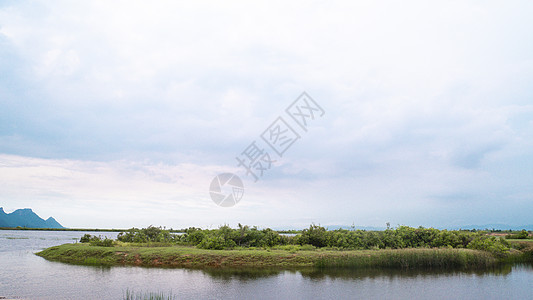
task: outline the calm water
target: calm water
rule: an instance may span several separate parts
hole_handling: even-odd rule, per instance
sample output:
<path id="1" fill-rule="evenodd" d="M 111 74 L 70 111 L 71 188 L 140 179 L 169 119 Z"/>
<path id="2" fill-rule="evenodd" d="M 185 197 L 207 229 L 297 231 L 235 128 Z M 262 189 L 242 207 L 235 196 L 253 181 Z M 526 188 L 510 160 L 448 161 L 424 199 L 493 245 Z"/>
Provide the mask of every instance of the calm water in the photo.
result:
<path id="1" fill-rule="evenodd" d="M 154 269 L 134 267 L 118 267 L 108 268 L 84 266 L 76 266 L 47 261 L 33 254 L 41 249 L 55 245 L 74 242 L 86 232 L 0 231 L 0 297 L 27 299 L 123 299 L 126 289 L 149 292 L 171 292 L 180 299 L 533 299 L 533 266 L 505 267 L 485 272 L 437 272 L 373 271 L 335 271 L 323 272 L 310 270 L 290 271 L 263 271 L 251 270 L 229 271 L 213 270 L 209 271 L 178 269 Z M 93 233 L 115 238 L 117 233 Z"/>

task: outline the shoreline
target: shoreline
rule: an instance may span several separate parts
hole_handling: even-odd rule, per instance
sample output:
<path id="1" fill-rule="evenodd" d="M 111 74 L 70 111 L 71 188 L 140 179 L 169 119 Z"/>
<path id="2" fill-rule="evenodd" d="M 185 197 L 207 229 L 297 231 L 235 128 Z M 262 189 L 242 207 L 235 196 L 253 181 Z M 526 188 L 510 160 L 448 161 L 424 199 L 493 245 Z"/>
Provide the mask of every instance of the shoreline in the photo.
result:
<path id="1" fill-rule="evenodd" d="M 90 229 L 76 228 L 30 228 L 18 227 L 20 228 L 14 227 L 0 227 L 0 230 L 4 230 L 6 231 L 10 230 L 17 231 L 63 231 L 84 232 L 121 232 L 126 231 L 123 229 L 98 229 L 94 228 Z"/>
<path id="2" fill-rule="evenodd" d="M 110 247 L 93 246 L 85 244 L 66 244 L 49 248 L 35 254 L 48 260 L 80 265 L 105 266 L 133 266 L 167 268 L 278 268 L 282 269 L 310 267 L 317 268 L 350 268 L 355 269 L 372 268 L 395 269 L 456 269 L 469 270 L 489 268 L 502 263 L 511 263 L 531 261 L 531 252 L 527 258 L 524 253 L 518 251 L 503 259 L 484 251 L 467 249 L 429 248 L 386 249 L 376 250 L 336 250 L 324 249 L 291 251 L 280 249 L 254 249 L 212 250 L 200 249 L 190 246 L 173 246 L 151 247 L 135 245 L 122 245 Z"/>
<path id="3" fill-rule="evenodd" d="M 20 231 L 54 231 L 77 232 L 118 232 L 118 233 L 127 231 L 129 229 L 115 229 L 113 228 L 109 229 L 87 228 L 24 228 L 0 227 L 0 231 L 2 230 L 9 231 L 7 230 Z M 174 230 L 169 230 L 169 232 L 174 233 L 185 233 L 185 229 L 175 229 L 177 230 L 172 229 Z"/>

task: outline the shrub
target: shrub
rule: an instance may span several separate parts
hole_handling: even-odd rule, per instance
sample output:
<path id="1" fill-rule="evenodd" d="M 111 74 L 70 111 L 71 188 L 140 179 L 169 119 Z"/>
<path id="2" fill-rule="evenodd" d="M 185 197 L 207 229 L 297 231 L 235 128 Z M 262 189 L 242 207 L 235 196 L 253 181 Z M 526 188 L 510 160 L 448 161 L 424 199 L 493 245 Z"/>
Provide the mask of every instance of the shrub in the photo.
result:
<path id="1" fill-rule="evenodd" d="M 128 242 L 133 243 L 131 242 L 140 243 L 148 242 L 148 240 L 145 234 L 141 231 L 144 229 L 140 229 L 132 228 L 125 232 L 120 232 L 117 237 L 117 240 L 124 242 Z"/>
<path id="2" fill-rule="evenodd" d="M 224 239 L 223 235 L 215 234 L 214 235 L 210 235 L 205 237 L 204 238 L 200 243 L 198 246 L 199 248 L 206 249 L 219 250 L 231 248 L 235 247 L 236 245 L 234 241 L 230 239 Z"/>
<path id="3" fill-rule="evenodd" d="M 204 231 L 200 229 L 192 227 L 188 229 L 187 229 L 183 239 L 186 243 L 193 245 L 197 245 L 204 239 L 205 235 Z"/>
<path id="4" fill-rule="evenodd" d="M 113 240 L 106 237 L 107 238 L 95 240 L 92 240 L 90 243 L 91 246 L 97 246 L 108 247 L 112 247 L 113 245 Z"/>
<path id="5" fill-rule="evenodd" d="M 171 243 L 184 243 L 206 249 L 231 249 L 237 247 L 275 248 L 285 245 L 297 245 L 298 247 L 286 247 L 292 251 L 302 250 L 306 247 L 317 248 L 344 249 L 392 249 L 415 248 L 467 248 L 487 251 L 499 257 L 503 257 L 509 254 L 510 244 L 504 239 L 487 236 L 482 232 L 478 232 L 454 230 L 450 231 L 431 228 L 400 226 L 395 229 L 389 227 L 383 231 L 372 231 L 339 229 L 330 231 L 323 227 L 313 224 L 299 234 L 290 237 L 282 235 L 271 229 L 260 229 L 239 224 L 238 229 L 232 229 L 227 224 L 216 229 L 202 229 L 190 227 L 183 236 L 172 234 L 167 230 L 153 226 L 143 229 L 133 228 L 119 234 L 117 239 L 124 242 L 145 243 L 149 244 L 156 243 L 166 244 Z M 89 242 L 96 238 L 86 234 L 80 241 Z M 521 232 L 522 237 L 526 235 Z"/>
<path id="6" fill-rule="evenodd" d="M 92 246 L 96 246 L 111 247 L 113 246 L 113 240 L 106 237 L 103 240 L 101 236 L 93 236 L 89 234 L 85 234 L 80 240 L 81 243 L 88 243 Z"/>
<path id="7" fill-rule="evenodd" d="M 124 242 L 137 243 L 146 243 L 150 242 L 167 243 L 175 243 L 180 241 L 180 237 L 178 235 L 172 234 L 168 230 L 164 230 L 160 227 L 148 226 L 150 227 L 141 229 L 132 228 L 124 232 L 120 232 L 117 237 L 117 240 Z"/>
<path id="8" fill-rule="evenodd" d="M 480 235 L 473 239 L 467 246 L 469 249 L 473 249 L 487 251 L 493 254 L 498 257 L 503 257 L 507 256 L 510 252 L 510 243 L 502 238 L 497 238 L 493 236 Z"/>
<path id="9" fill-rule="evenodd" d="M 303 230 L 303 231 L 300 237 L 299 242 L 301 245 L 308 244 L 312 245 L 316 247 L 323 247 L 327 246 L 327 240 L 328 240 L 327 236 L 328 234 L 325 228 L 317 225 L 312 224 L 308 229 Z"/>
<path id="10" fill-rule="evenodd" d="M 276 232 L 269 228 L 262 230 L 263 235 L 262 242 L 262 246 L 271 247 L 278 245 L 282 245 L 286 244 L 287 239 L 285 239 Z"/>
<path id="11" fill-rule="evenodd" d="M 516 234 L 510 234 L 506 236 L 506 238 L 511 239 L 527 239 L 529 236 L 529 232 L 524 229 L 523 230 Z"/>
<path id="12" fill-rule="evenodd" d="M 80 238 L 80 243 L 89 243 L 93 237 L 93 236 L 89 234 L 86 234 Z"/>

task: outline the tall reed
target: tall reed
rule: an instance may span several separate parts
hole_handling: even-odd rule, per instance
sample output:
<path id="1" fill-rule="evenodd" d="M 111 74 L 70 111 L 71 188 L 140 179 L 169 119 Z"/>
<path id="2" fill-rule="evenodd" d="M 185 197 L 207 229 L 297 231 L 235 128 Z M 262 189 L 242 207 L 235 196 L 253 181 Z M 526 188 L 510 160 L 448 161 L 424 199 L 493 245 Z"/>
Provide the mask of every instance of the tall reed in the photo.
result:
<path id="1" fill-rule="evenodd" d="M 315 265 L 324 268 L 382 268 L 405 269 L 467 269 L 484 268 L 495 264 L 497 261 L 493 256 L 488 253 L 479 251 L 463 249 L 400 249 L 398 250 L 367 251 L 360 255 L 329 257 L 318 260 Z"/>
<path id="2" fill-rule="evenodd" d="M 172 300 L 177 299 L 177 295 L 173 295 L 171 291 L 167 294 L 163 292 L 136 292 L 136 294 L 133 290 L 127 289 L 125 292 L 123 299 L 126 300 Z"/>

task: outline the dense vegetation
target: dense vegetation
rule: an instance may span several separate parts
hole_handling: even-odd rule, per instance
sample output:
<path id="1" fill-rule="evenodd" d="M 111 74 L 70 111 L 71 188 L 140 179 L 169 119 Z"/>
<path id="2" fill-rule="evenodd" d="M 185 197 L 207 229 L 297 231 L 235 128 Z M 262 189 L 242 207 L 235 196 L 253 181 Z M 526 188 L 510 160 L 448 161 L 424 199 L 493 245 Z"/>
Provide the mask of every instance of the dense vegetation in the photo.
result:
<path id="1" fill-rule="evenodd" d="M 507 239 L 528 239 L 529 237 L 529 232 L 525 230 L 523 230 L 518 233 L 505 235 Z"/>
<path id="2" fill-rule="evenodd" d="M 309 267 L 332 268 L 366 268 L 467 269 L 486 268 L 502 263 L 516 263 L 533 262 L 533 240 L 521 232 L 512 238 L 526 238 L 509 240 L 502 237 L 496 237 L 483 232 L 456 230 L 452 231 L 421 227 L 417 228 L 401 226 L 380 231 L 348 230 L 342 229 L 330 230 L 314 224 L 298 233 L 284 234 L 268 229 L 240 225 L 235 229 L 225 226 L 215 229 L 188 228 L 183 234 L 177 234 L 159 227 L 151 227 L 140 229 L 133 228 L 119 233 L 116 241 L 98 236 L 84 235 L 78 244 L 66 244 L 46 249 L 36 254 L 48 259 L 76 264 L 95 265 L 129 265 L 155 267 L 177 267 L 198 268 L 213 267 L 248 268 L 267 267 L 280 268 Z"/>
<path id="3" fill-rule="evenodd" d="M 158 227 L 151 226 L 143 229 L 132 228 L 119 234 L 117 240 L 126 243 L 146 243 L 154 246 L 174 244 L 195 246 L 201 249 L 211 249 L 216 250 L 242 248 L 260 248 L 283 247 L 289 249 L 296 246 L 302 247 L 323 248 L 341 250 L 401 249 L 410 248 L 463 248 L 487 251 L 498 257 L 505 257 L 510 253 L 511 245 L 504 237 L 487 236 L 485 232 L 478 232 L 454 230 L 450 231 L 431 228 L 400 226 L 394 229 L 388 228 L 382 231 L 346 230 L 347 229 L 328 230 L 322 226 L 312 225 L 298 234 L 289 236 L 281 234 L 271 229 L 260 229 L 239 224 L 238 228 L 234 229 L 224 225 L 217 229 L 201 229 L 192 227 L 186 230 L 184 234 L 178 235 Z M 102 240 L 97 237 L 85 235 L 80 242 L 88 242 L 94 245 L 103 246 L 113 246 L 112 242 L 106 239 Z M 526 239 L 528 233 L 524 231 Z M 524 235 L 521 231 L 520 238 Z"/>
<path id="4" fill-rule="evenodd" d="M 84 236 L 80 238 L 80 242 L 83 243 L 88 243 L 94 246 L 112 247 L 113 245 L 113 240 L 106 237 L 102 239 L 100 236 L 93 236 L 89 234 L 85 234 Z"/>

